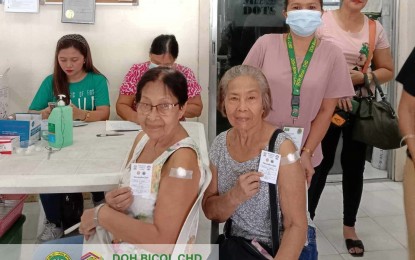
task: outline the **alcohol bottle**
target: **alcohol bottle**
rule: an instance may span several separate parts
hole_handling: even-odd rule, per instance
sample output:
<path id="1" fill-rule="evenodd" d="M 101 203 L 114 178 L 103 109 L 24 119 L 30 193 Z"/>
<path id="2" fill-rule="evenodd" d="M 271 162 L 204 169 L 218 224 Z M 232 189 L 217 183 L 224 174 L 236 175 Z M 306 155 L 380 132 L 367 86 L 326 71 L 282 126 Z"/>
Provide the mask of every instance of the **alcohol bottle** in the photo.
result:
<path id="1" fill-rule="evenodd" d="M 72 107 L 66 105 L 63 98 L 67 97 L 64 95 L 59 95 L 59 100 L 56 107 L 52 111 L 48 119 L 48 142 L 50 147 L 58 148 L 59 149 L 73 144 L 73 114 Z"/>

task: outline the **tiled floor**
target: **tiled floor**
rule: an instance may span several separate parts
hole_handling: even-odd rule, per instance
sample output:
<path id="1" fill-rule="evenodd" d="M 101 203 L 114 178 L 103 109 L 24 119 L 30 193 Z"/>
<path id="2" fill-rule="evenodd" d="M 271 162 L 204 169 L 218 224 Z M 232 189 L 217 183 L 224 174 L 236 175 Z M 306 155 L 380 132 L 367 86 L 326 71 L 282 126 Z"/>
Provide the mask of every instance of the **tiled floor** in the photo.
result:
<path id="1" fill-rule="evenodd" d="M 403 197 L 402 184 L 398 182 L 372 182 L 364 184 L 364 190 L 356 226 L 358 234 L 364 243 L 366 250 L 365 255 L 362 260 L 368 259 L 385 260 L 402 260 L 407 259 L 406 243 L 406 230 L 403 206 Z M 316 214 L 315 223 L 318 229 L 317 236 L 317 241 L 320 260 L 334 260 L 355 259 L 347 253 L 342 234 L 342 199 L 341 184 L 328 184 L 324 191 Z M 23 242 L 28 243 L 32 243 L 36 236 L 39 211 L 38 203 L 27 203 L 24 209 L 24 213 L 27 217 L 23 232 Z M 198 243 L 210 243 L 210 222 L 201 214 L 199 227 L 199 231 L 197 239 Z"/>

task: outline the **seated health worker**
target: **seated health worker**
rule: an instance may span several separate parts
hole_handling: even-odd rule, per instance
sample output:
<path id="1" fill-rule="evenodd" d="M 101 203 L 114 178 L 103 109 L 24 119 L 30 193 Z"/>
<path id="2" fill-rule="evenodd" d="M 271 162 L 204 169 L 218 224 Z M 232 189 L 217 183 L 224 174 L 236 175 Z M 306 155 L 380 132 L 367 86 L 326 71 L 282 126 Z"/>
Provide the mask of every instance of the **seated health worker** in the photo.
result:
<path id="1" fill-rule="evenodd" d="M 122 119 L 134 122 L 136 122 L 136 108 L 135 97 L 137 84 L 140 80 L 145 72 L 152 68 L 159 66 L 171 67 L 181 72 L 186 77 L 188 98 L 187 106 L 183 118 L 191 118 L 200 116 L 203 106 L 200 93 L 201 93 L 201 87 L 197 81 L 192 70 L 175 62 L 178 56 L 179 50 L 178 43 L 174 35 L 159 35 L 152 42 L 149 55 L 149 61 L 133 65 L 126 75 L 119 91 L 119 96 L 116 103 L 116 109 L 117 113 Z"/>
<path id="2" fill-rule="evenodd" d="M 73 120 L 80 120 L 88 122 L 106 120 L 109 118 L 110 110 L 110 105 L 107 79 L 94 67 L 90 49 L 87 41 L 82 35 L 76 34 L 69 34 L 60 38 L 57 43 L 54 61 L 54 73 L 45 78 L 35 96 L 29 108 L 29 112 L 34 112 L 41 113 L 43 119 L 47 119 L 51 112 L 51 108 L 47 102 L 56 102 L 58 95 L 62 94 L 66 96 L 65 103 L 71 105 L 73 109 Z M 45 228 L 38 238 L 38 242 L 43 242 L 61 237 L 63 236 L 61 204 L 67 194 L 61 193 L 59 194 L 40 194 L 40 198 L 46 215 Z M 93 192 L 93 204 L 98 204 L 104 200 L 104 192 Z"/>
<path id="3" fill-rule="evenodd" d="M 251 66 L 241 65 L 232 68 L 225 73 L 219 84 L 218 108 L 224 116 L 228 118 L 232 128 L 219 134 L 213 142 L 209 152 L 212 180 L 205 193 L 202 204 L 204 212 L 207 218 L 219 222 L 224 222 L 232 218 L 231 235 L 242 237 L 250 241 L 256 239 L 269 254 L 272 242 L 271 237 L 270 203 L 269 198 L 268 183 L 260 180 L 263 175 L 258 170 L 262 150 L 268 151 L 268 146 L 271 136 L 277 128 L 264 120 L 272 109 L 272 99 L 267 80 L 261 70 Z M 277 177 L 277 197 L 280 208 L 278 215 L 282 215 L 283 221 L 279 222 L 280 230 L 284 230 L 281 239 L 280 246 L 275 259 L 298 259 L 305 244 L 307 233 L 306 200 L 306 180 L 303 168 L 299 160 L 300 156 L 287 133 L 279 133 L 275 143 L 275 151 L 282 157 Z M 223 254 L 220 250 L 220 257 L 224 259 L 233 259 L 231 255 Z"/>
<path id="4" fill-rule="evenodd" d="M 62 244 L 81 244 L 85 241 L 105 243 L 114 251 L 128 249 L 132 245 L 147 244 L 175 244 L 184 222 L 198 195 L 205 179 L 205 174 L 198 148 L 193 140 L 179 122 L 185 112 L 188 97 L 186 79 L 179 71 L 164 67 L 158 67 L 149 70 L 143 76 L 138 84 L 136 98 L 137 108 L 136 119 L 142 128 L 134 142 L 123 178 L 121 187 L 106 193 L 106 203 L 102 204 L 95 208 L 85 210 L 81 218 L 79 232 L 85 236 L 77 236 L 65 238 L 52 242 Z M 140 188 L 130 182 L 130 176 L 144 164 L 150 169 L 150 182 Z M 80 259 L 80 255 L 74 255 L 74 259 Z"/>

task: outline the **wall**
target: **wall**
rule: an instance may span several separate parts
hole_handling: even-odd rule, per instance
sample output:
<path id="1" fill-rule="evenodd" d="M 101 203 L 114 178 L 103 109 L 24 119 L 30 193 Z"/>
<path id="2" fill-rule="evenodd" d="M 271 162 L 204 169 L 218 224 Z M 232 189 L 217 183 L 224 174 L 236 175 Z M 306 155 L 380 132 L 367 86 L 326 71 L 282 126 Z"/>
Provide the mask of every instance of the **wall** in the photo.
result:
<path id="1" fill-rule="evenodd" d="M 18 13 L 4 13 L 0 4 L 0 75 L 7 67 L 11 67 L 9 74 L 10 97 L 9 106 L 9 112 L 19 112 L 26 111 L 34 95 L 45 76 L 52 73 L 55 47 L 58 39 L 63 35 L 71 33 L 83 34 L 90 44 L 95 65 L 109 80 L 111 104 L 111 119 L 117 118 L 115 111 L 115 104 L 118 94 L 118 89 L 131 64 L 148 60 L 148 53 L 152 39 L 161 33 L 175 34 L 180 46 L 179 55 L 177 62 L 190 67 L 195 73 L 203 88 L 202 98 L 205 105 L 200 121 L 207 123 L 208 56 L 208 47 L 209 5 L 208 1 L 182 0 L 139 0 L 139 6 L 109 6 L 97 5 L 96 10 L 96 21 L 94 25 L 60 23 L 62 5 L 40 5 L 40 12 L 36 14 Z"/>

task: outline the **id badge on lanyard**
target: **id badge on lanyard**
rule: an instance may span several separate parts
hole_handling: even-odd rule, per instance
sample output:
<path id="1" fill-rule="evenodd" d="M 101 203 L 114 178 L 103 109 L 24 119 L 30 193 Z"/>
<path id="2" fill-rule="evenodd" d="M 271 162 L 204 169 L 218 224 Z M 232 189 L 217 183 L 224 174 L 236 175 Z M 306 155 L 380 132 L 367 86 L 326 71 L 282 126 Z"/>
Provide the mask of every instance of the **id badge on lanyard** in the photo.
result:
<path id="1" fill-rule="evenodd" d="M 288 126 L 284 126 L 283 129 L 283 131 L 289 135 L 292 139 L 298 151 L 301 149 L 302 141 L 304 132 L 304 128 L 300 127 Z"/>

